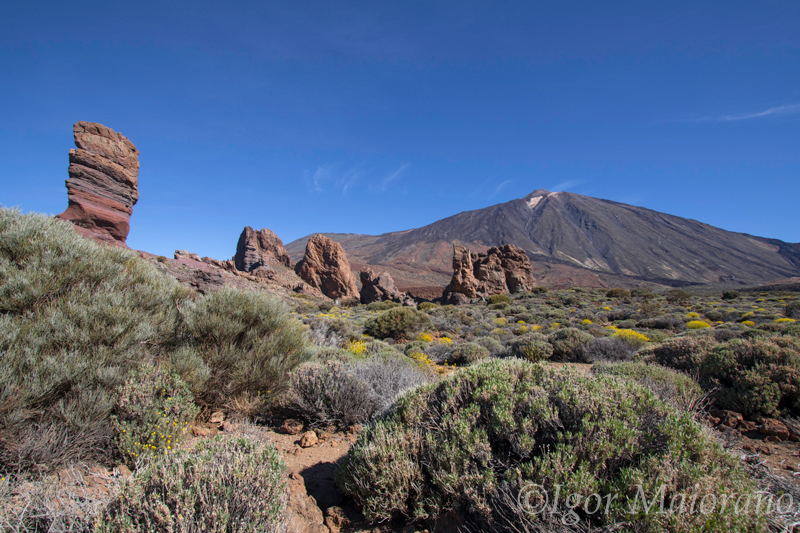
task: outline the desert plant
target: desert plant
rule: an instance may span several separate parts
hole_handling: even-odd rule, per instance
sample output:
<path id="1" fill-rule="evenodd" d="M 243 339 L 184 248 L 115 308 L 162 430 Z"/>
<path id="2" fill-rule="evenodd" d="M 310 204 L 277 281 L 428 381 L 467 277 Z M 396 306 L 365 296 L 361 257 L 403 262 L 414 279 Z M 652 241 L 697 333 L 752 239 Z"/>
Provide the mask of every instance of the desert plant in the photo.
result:
<path id="1" fill-rule="evenodd" d="M 708 350 L 717 344 L 713 338 L 705 337 L 685 337 L 669 339 L 662 343 L 643 348 L 638 355 L 642 360 L 657 363 L 663 366 L 690 372 L 695 371 L 704 358 Z"/>
<path id="2" fill-rule="evenodd" d="M 434 309 L 440 308 L 441 307 L 437 304 L 432 302 L 422 302 L 417 307 L 419 311 L 425 312 Z"/>
<path id="3" fill-rule="evenodd" d="M 636 348 L 630 344 L 612 336 L 604 338 L 595 338 L 583 346 L 582 360 L 591 363 L 602 361 L 627 361 L 632 358 Z"/>
<path id="4" fill-rule="evenodd" d="M 556 512 L 577 511 L 578 520 L 598 529 L 623 521 L 631 531 L 679 531 L 727 528 L 744 531 L 758 528 L 758 516 L 717 507 L 712 513 L 663 514 L 632 511 L 637 492 L 630 487 L 638 483 L 647 495 L 663 485 L 667 502 L 683 493 L 688 499 L 713 494 L 749 491 L 755 488 L 736 462 L 686 413 L 680 413 L 640 385 L 607 375 L 585 376 L 575 372 L 559 371 L 517 360 L 488 362 L 458 371 L 438 384 L 425 386 L 403 396 L 385 418 L 364 429 L 335 474 L 340 487 L 354 498 L 369 520 L 386 520 L 400 516 L 419 521 L 453 511 L 485 531 L 519 531 L 518 524 L 503 522 L 506 509 L 500 496 L 505 487 L 517 502 L 531 482 L 539 486 L 552 503 L 557 487 L 587 498 L 589 494 L 616 495 L 606 513 L 588 514 L 577 506 L 560 508 Z"/>
<path id="5" fill-rule="evenodd" d="M 500 304 L 510 304 L 511 300 L 510 296 L 506 294 L 495 294 L 490 296 L 487 300 L 487 304 L 491 305 Z"/>
<path id="6" fill-rule="evenodd" d="M 531 333 L 519 337 L 509 344 L 509 353 L 513 356 L 534 362 L 551 359 L 553 353 L 553 345 L 549 343 L 546 336 L 538 333 Z"/>
<path id="7" fill-rule="evenodd" d="M 120 390 L 114 409 L 113 419 L 118 441 L 117 446 L 128 464 L 133 466 L 138 459 L 146 456 L 170 451 L 190 433 L 192 424 L 199 411 L 194 403 L 191 388 L 177 376 L 150 364 L 146 364 L 133 372 Z"/>
<path id="8" fill-rule="evenodd" d="M 685 291 L 678 289 L 672 289 L 667 292 L 665 296 L 666 301 L 670 303 L 688 303 L 691 299 L 691 295 Z"/>
<path id="9" fill-rule="evenodd" d="M 692 320 L 687 323 L 686 326 L 688 329 L 693 330 L 709 328 L 711 326 L 707 322 L 699 320 Z"/>
<path id="10" fill-rule="evenodd" d="M 388 310 L 377 316 L 369 319 L 366 323 L 364 329 L 365 333 L 369 335 L 380 339 L 391 338 L 399 339 L 412 334 L 422 329 L 431 323 L 430 316 L 409 307 L 399 307 Z"/>
<path id="11" fill-rule="evenodd" d="M 278 300 L 259 292 L 224 288 L 206 295 L 184 310 L 188 340 L 209 367 L 209 376 L 204 390 L 197 394 L 197 399 L 208 406 L 221 406 L 240 395 L 250 395 L 269 390 L 276 393 L 284 389 L 286 384 L 285 376 L 295 367 L 311 358 L 312 352 L 308 347 L 306 333 L 301 323 L 290 316 L 285 305 Z"/>
<path id="12" fill-rule="evenodd" d="M 157 457 L 149 464 L 140 469 L 104 511 L 97 524 L 97 533 L 143 533 L 147 532 L 180 533 L 206 531 L 223 533 L 269 531 L 285 531 L 285 509 L 287 497 L 283 479 L 285 467 L 275 447 L 243 436 L 220 437 L 210 440 L 200 441 L 193 450 L 181 450 Z"/>
<path id="13" fill-rule="evenodd" d="M 627 298 L 631 297 L 631 293 L 627 290 L 622 288 L 611 288 L 606 294 L 606 298 Z"/>
<path id="14" fill-rule="evenodd" d="M 487 358 L 490 356 L 489 350 L 479 344 L 469 342 L 458 344 L 453 346 L 448 362 L 460 366 L 464 366 L 472 364 Z"/>
<path id="15" fill-rule="evenodd" d="M 593 374 L 611 374 L 635 381 L 651 390 L 662 400 L 681 410 L 691 412 L 697 412 L 703 407 L 706 394 L 697 382 L 686 374 L 662 366 L 636 362 L 604 363 L 593 365 L 592 370 Z"/>
<path id="16" fill-rule="evenodd" d="M 800 318 L 800 300 L 794 300 L 788 303 L 783 309 L 784 317 L 797 319 Z"/>
<path id="17" fill-rule="evenodd" d="M 734 300 L 740 297 L 740 293 L 736 291 L 732 290 L 727 290 L 729 291 L 723 291 L 721 298 L 724 300 Z"/>
<path id="18" fill-rule="evenodd" d="M 563 361 L 576 362 L 581 360 L 583 353 L 583 347 L 595 338 L 592 335 L 577 328 L 564 328 L 551 333 L 548 337 L 548 341 L 553 345 L 553 353 L 552 358 L 557 361 Z"/>
<path id="19" fill-rule="evenodd" d="M 0 209 L 0 389 L 0 471 L 38 466 L 54 468 L 68 461 L 108 461 L 115 450 L 107 444 L 115 437 L 110 417 L 116 398 L 116 390 L 141 363 L 161 354 L 173 339 L 177 316 L 176 305 L 188 297 L 189 292 L 131 251 L 97 244 L 79 235 L 70 224 L 41 215 L 22 215 L 14 210 Z"/>
<path id="20" fill-rule="evenodd" d="M 365 306 L 368 311 L 384 311 L 395 308 L 402 306 L 398 303 L 390 300 L 385 300 L 383 301 L 373 302 Z"/>

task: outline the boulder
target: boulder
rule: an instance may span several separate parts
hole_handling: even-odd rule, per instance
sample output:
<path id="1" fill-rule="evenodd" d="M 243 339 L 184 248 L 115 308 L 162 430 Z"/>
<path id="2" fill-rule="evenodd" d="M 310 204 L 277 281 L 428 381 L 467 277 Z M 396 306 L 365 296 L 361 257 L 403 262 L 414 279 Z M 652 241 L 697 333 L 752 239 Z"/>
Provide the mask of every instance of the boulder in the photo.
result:
<path id="1" fill-rule="evenodd" d="M 74 140 L 77 148 L 69 151 L 69 179 L 65 180 L 68 191 L 68 208 L 56 217 L 72 222 L 80 233 L 94 239 L 124 247 L 129 232 L 132 209 L 138 200 L 139 152 L 130 140 L 121 134 L 100 124 L 80 121 L 73 126 Z"/>
<path id="2" fill-rule="evenodd" d="M 530 261 L 525 251 L 510 244 L 491 248 L 485 253 L 473 254 L 466 247 L 453 243 L 453 276 L 450 283 L 445 289 L 443 299 L 444 303 L 460 303 L 468 299 L 506 293 L 514 293 L 531 289 L 535 284 Z M 456 293 L 463 296 L 454 296 Z"/>
<path id="3" fill-rule="evenodd" d="M 254 230 L 251 226 L 246 226 L 240 235 L 234 259 L 235 265 L 238 270 L 246 272 L 252 272 L 262 267 L 268 267 L 274 265 L 281 265 L 288 268 L 291 263 L 289 256 L 284 247 L 282 241 L 275 233 L 268 229 Z"/>
<path id="4" fill-rule="evenodd" d="M 323 514 L 314 498 L 308 495 L 302 475 L 295 471 L 288 475 L 287 490 L 288 499 L 286 511 L 288 531 L 300 533 L 329 533 L 329 529 L 325 526 Z"/>
<path id="5" fill-rule="evenodd" d="M 174 255 L 174 260 L 185 259 L 190 259 L 198 262 L 202 261 L 198 254 L 186 251 L 187 250 L 175 250 Z"/>
<path id="6" fill-rule="evenodd" d="M 384 272 L 379 275 L 369 267 L 364 267 L 360 273 L 360 278 L 362 286 L 360 293 L 360 300 L 362 304 L 367 304 L 375 302 L 390 300 L 396 302 L 407 305 L 413 305 L 413 299 L 409 297 L 406 293 L 399 291 L 396 287 L 393 279 L 389 273 Z"/>
<path id="7" fill-rule="evenodd" d="M 283 434 L 296 435 L 303 431 L 304 426 L 303 422 L 299 421 L 295 419 L 285 419 L 278 431 Z"/>
<path id="8" fill-rule="evenodd" d="M 791 435 L 789 428 L 783 422 L 773 419 L 766 419 L 763 425 L 758 429 L 762 434 L 780 439 L 780 441 L 789 439 Z"/>
<path id="9" fill-rule="evenodd" d="M 308 448 L 316 445 L 319 441 L 318 437 L 314 431 L 306 431 L 301 438 L 299 443 L 302 448 Z"/>
<path id="10" fill-rule="evenodd" d="M 341 245 L 322 235 L 314 235 L 307 243 L 304 258 L 296 265 L 296 271 L 300 278 L 312 287 L 317 288 L 326 296 L 333 299 L 359 297 L 359 293 L 356 280 L 351 270 L 345 251 Z"/>

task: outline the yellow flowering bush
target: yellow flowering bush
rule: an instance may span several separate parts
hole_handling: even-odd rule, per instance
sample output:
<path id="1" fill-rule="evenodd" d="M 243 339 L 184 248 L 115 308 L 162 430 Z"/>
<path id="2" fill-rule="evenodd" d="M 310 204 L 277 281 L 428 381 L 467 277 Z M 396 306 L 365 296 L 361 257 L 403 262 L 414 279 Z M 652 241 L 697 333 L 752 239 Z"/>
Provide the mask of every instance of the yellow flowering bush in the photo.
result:
<path id="1" fill-rule="evenodd" d="M 429 333 L 425 332 L 418 334 L 417 340 L 424 342 L 433 342 L 433 336 Z"/>
<path id="2" fill-rule="evenodd" d="M 367 343 L 363 341 L 353 339 L 349 339 L 343 346 L 343 349 L 349 352 L 354 355 L 358 356 L 362 356 L 366 353 L 367 349 Z"/>
<path id="3" fill-rule="evenodd" d="M 796 322 L 796 320 L 792 318 L 779 318 L 774 321 L 777 323 L 792 323 Z"/>
<path id="4" fill-rule="evenodd" d="M 650 339 L 645 335 L 632 329 L 618 329 L 612 336 L 632 346 L 640 347 L 647 343 Z"/>
<path id="5" fill-rule="evenodd" d="M 584 326 L 593 324 L 592 320 L 587 318 L 587 319 L 582 320 L 582 325 L 584 325 Z"/>
<path id="6" fill-rule="evenodd" d="M 755 326 L 755 324 L 754 322 L 749 320 L 744 320 L 746 321 L 742 321 L 741 324 L 746 326 L 751 327 Z"/>
<path id="7" fill-rule="evenodd" d="M 502 317 L 500 317 L 494 319 L 494 323 L 501 326 L 505 326 L 508 323 L 506 319 Z"/>
<path id="8" fill-rule="evenodd" d="M 686 326 L 689 329 L 701 329 L 708 328 L 711 326 L 707 322 L 699 320 L 694 320 L 687 323 Z"/>
<path id="9" fill-rule="evenodd" d="M 699 313 L 695 312 L 690 312 L 685 315 L 689 318 L 699 318 Z"/>
<path id="10" fill-rule="evenodd" d="M 438 340 L 439 344 L 444 344 L 449 346 L 452 345 L 453 340 L 448 337 L 444 336 Z"/>

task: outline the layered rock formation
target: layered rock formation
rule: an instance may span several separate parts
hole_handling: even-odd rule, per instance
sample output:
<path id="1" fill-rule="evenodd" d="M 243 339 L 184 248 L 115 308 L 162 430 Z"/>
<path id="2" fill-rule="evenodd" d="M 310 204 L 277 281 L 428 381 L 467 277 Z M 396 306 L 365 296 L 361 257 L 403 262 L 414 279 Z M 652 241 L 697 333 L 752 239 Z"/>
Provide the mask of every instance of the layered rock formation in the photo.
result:
<path id="1" fill-rule="evenodd" d="M 273 232 L 267 228 L 256 231 L 251 226 L 246 226 L 242 232 L 239 239 L 234 260 L 237 269 L 246 272 L 252 272 L 260 268 L 275 265 L 290 266 L 291 262 L 288 254 L 284 248 L 282 240 Z"/>
<path id="2" fill-rule="evenodd" d="M 390 274 L 384 272 L 379 275 L 369 267 L 364 267 L 360 273 L 360 278 L 362 286 L 360 293 L 360 299 L 361 303 L 366 304 L 381 301 L 389 300 L 408 305 L 413 305 L 413 300 L 405 293 L 398 290 Z"/>
<path id="3" fill-rule="evenodd" d="M 355 277 L 352 272 L 345 252 L 341 245 L 322 235 L 314 235 L 308 241 L 303 259 L 296 266 L 296 271 L 300 278 L 313 287 L 320 289 L 323 294 L 329 298 L 336 299 L 359 297 L 359 293 Z"/>
<path id="4" fill-rule="evenodd" d="M 444 291 L 445 302 L 463 302 L 464 298 L 452 296 L 457 293 L 468 298 L 485 297 L 493 294 L 514 293 L 532 288 L 536 282 L 533 277 L 531 263 L 524 250 L 511 245 L 490 248 L 486 253 L 474 254 L 464 247 L 453 243 L 453 278 Z"/>
<path id="5" fill-rule="evenodd" d="M 69 177 L 66 181 L 69 203 L 67 209 L 56 217 L 72 222 L 80 233 L 94 239 L 124 246 L 129 232 L 132 209 L 139 197 L 138 188 L 139 152 L 130 140 L 121 134 L 100 124 L 80 121 L 73 126 L 76 148 L 69 151 Z"/>

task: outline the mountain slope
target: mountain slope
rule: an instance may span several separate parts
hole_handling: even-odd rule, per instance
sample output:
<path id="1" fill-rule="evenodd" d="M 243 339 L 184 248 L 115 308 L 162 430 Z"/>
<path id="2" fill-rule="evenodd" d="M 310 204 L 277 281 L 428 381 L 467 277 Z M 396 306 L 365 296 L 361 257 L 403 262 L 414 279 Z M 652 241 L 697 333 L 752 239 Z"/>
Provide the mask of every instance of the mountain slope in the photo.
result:
<path id="1" fill-rule="evenodd" d="M 451 244 L 456 241 L 478 252 L 500 244 L 513 244 L 526 250 L 534 263 L 534 270 L 541 284 L 599 286 L 648 282 L 676 286 L 698 283 L 730 282 L 751 284 L 800 275 L 800 245 L 726 231 L 700 222 L 621 203 L 564 192 L 554 193 L 538 190 L 523 198 L 477 210 L 460 213 L 417 229 L 374 236 L 346 234 L 325 234 L 343 245 L 354 268 L 366 265 L 389 271 L 401 287 L 446 285 L 451 274 Z M 285 248 L 295 261 L 301 257 L 307 237 L 288 244 Z"/>

